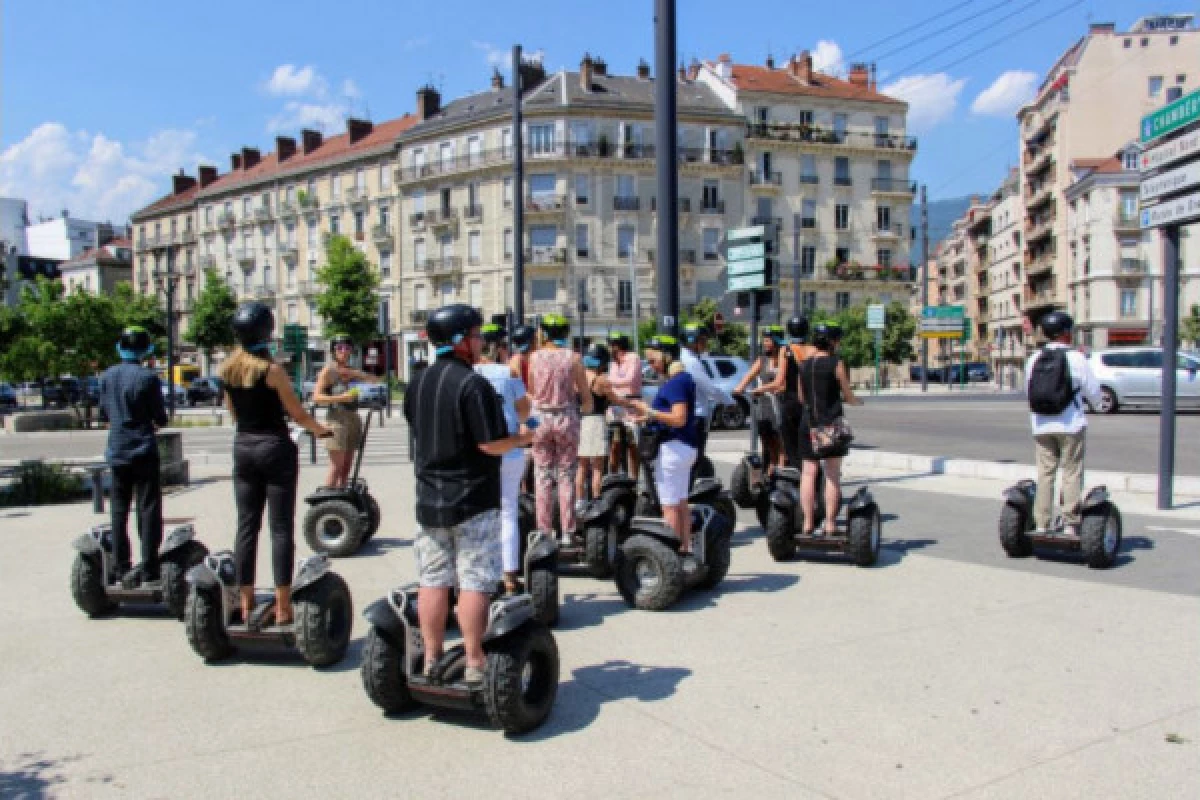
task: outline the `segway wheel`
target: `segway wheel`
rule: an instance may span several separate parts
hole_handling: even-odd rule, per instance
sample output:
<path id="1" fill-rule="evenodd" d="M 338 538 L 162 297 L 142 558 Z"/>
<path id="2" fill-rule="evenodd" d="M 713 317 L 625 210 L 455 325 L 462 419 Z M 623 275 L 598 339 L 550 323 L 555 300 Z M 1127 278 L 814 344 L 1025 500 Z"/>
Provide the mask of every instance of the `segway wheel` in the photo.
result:
<path id="1" fill-rule="evenodd" d="M 400 713 L 413 709 L 418 705 L 409 691 L 404 668 L 405 646 L 400 642 L 393 644 L 373 626 L 366 639 L 361 670 L 361 676 L 364 689 L 370 700 L 385 713 Z"/>
<path id="2" fill-rule="evenodd" d="M 731 551 L 732 523 L 728 525 L 716 519 L 706 532 L 706 562 L 704 577 L 697 585 L 701 589 L 708 590 L 715 589 L 726 576 L 730 568 L 732 555 Z"/>
<path id="3" fill-rule="evenodd" d="M 521 734 L 536 729 L 546 720 L 553 706 L 558 687 L 560 664 L 556 642 L 549 629 L 539 623 L 533 622 L 514 633 L 489 643 L 485 671 L 484 704 L 488 718 L 494 726 L 510 734 Z"/>
<path id="4" fill-rule="evenodd" d="M 364 539 L 365 526 L 358 510 L 352 503 L 342 500 L 327 500 L 310 507 L 305 516 L 303 528 L 305 538 L 310 548 L 316 553 L 321 553 L 334 557 L 344 557 L 354 555 L 358 550 Z"/>
<path id="5" fill-rule="evenodd" d="M 339 662 L 344 656 L 350 640 L 353 618 L 352 598 L 348 586 L 340 576 L 331 572 L 300 592 L 294 603 L 295 624 L 294 628 L 297 647 L 304 659 L 312 666 L 328 666 Z"/>
<path id="6" fill-rule="evenodd" d="M 89 555 L 82 553 L 77 553 L 72 565 L 70 580 L 72 597 L 79 608 L 90 617 L 100 616 L 113 610 L 117 604 L 108 598 L 105 589 L 102 561 L 99 555 Z"/>
<path id="7" fill-rule="evenodd" d="M 222 618 L 221 602 L 216 589 L 192 589 L 187 596 L 184 615 L 185 631 L 188 641 L 194 651 L 208 662 L 214 662 L 226 658 L 233 652 L 233 648 L 225 630 Z"/>
<path id="8" fill-rule="evenodd" d="M 1085 513 L 1082 520 L 1080 532 L 1082 554 L 1089 568 L 1096 569 L 1107 569 L 1114 565 L 1120 550 L 1123 532 L 1123 527 L 1120 511 L 1111 503 L 1107 502 Z"/>
<path id="9" fill-rule="evenodd" d="M 788 561 L 794 556 L 796 548 L 793 533 L 791 516 L 775 506 L 771 506 L 767 514 L 766 531 L 766 541 L 769 553 L 776 562 Z"/>
<path id="10" fill-rule="evenodd" d="M 634 511 L 635 516 L 657 516 L 655 505 L 647 492 L 640 492 L 637 498 Z"/>
<path id="11" fill-rule="evenodd" d="M 715 477 L 715 469 L 711 459 L 705 455 L 697 459 L 693 468 L 692 481 L 702 478 L 710 478 Z"/>
<path id="12" fill-rule="evenodd" d="M 738 507 L 745 509 L 755 508 L 757 496 L 752 489 L 750 481 L 750 468 L 744 458 L 734 467 L 730 487 L 732 496 Z"/>
<path id="13" fill-rule="evenodd" d="M 876 505 L 872 504 L 869 508 L 858 512 L 850 517 L 848 527 L 848 540 L 846 546 L 846 552 L 858 567 L 871 567 L 877 562 L 881 545 L 882 525 L 881 513 Z"/>
<path id="14" fill-rule="evenodd" d="M 530 570 L 528 581 L 528 589 L 533 601 L 536 619 L 548 627 L 553 627 L 559 619 L 559 587 L 558 576 L 555 566 L 548 567 L 537 567 Z"/>
<path id="15" fill-rule="evenodd" d="M 768 492 L 764 490 L 760 492 L 756 500 L 755 509 L 756 516 L 762 530 L 766 531 L 768 516 L 772 507 L 770 501 Z"/>
<path id="16" fill-rule="evenodd" d="M 632 535 L 620 548 L 615 571 L 615 578 L 618 589 L 627 604 L 641 610 L 658 611 L 666 609 L 676 602 L 682 592 L 684 583 L 681 559 L 675 552 L 658 540 L 644 535 Z"/>
<path id="17" fill-rule="evenodd" d="M 1009 558 L 1022 558 L 1029 557 L 1033 552 L 1033 543 L 1028 534 L 1028 520 L 1025 512 L 1014 506 L 1006 503 L 1002 510 L 999 522 L 999 535 L 1002 546 Z"/>
<path id="18" fill-rule="evenodd" d="M 364 496 L 367 509 L 368 522 L 362 538 L 362 543 L 366 543 L 378 532 L 382 519 L 381 510 L 378 503 L 373 496 L 368 493 Z"/>
<path id="19" fill-rule="evenodd" d="M 613 570 L 608 551 L 609 530 L 605 527 L 592 525 L 586 528 L 584 532 L 585 563 L 590 575 L 598 579 L 607 579 L 612 576 Z"/>
<path id="20" fill-rule="evenodd" d="M 186 580 L 186 575 L 189 570 L 203 561 L 209 551 L 201 542 L 189 541 L 170 553 L 162 560 L 160 568 L 163 590 L 164 603 L 169 614 L 179 620 L 183 620 L 190 587 Z"/>
<path id="21" fill-rule="evenodd" d="M 732 500 L 724 496 L 717 499 L 713 505 L 714 510 L 723 517 L 728 522 L 730 533 L 736 528 L 737 522 L 737 507 Z"/>
<path id="22" fill-rule="evenodd" d="M 532 494 L 521 494 L 518 499 L 518 528 L 520 533 L 522 544 L 522 550 L 527 539 L 531 532 L 536 529 L 536 508 L 535 499 Z"/>

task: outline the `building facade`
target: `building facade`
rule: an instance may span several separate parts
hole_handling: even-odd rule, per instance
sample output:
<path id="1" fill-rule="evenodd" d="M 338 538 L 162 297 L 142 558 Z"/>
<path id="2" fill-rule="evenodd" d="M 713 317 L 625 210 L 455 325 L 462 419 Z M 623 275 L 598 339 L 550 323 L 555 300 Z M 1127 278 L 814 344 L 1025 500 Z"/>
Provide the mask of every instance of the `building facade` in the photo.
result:
<path id="1" fill-rule="evenodd" d="M 119 283 L 132 283 L 132 242 L 128 239 L 115 239 L 100 247 L 89 249 L 79 256 L 64 262 L 59 267 L 59 274 L 65 289 L 68 293 L 77 289 L 91 293 L 111 293 Z"/>
<path id="2" fill-rule="evenodd" d="M 103 245 L 115 239 L 128 237 L 127 228 L 107 223 L 94 222 L 71 217 L 64 211 L 61 216 L 27 225 L 25 233 L 28 256 L 66 261 L 79 257 L 86 251 Z"/>
<path id="3" fill-rule="evenodd" d="M 1025 326 L 1022 306 L 1024 295 L 1022 230 L 1024 226 L 1024 213 L 1019 171 L 1014 168 L 991 199 L 991 223 L 988 241 L 988 289 L 989 325 L 992 367 L 998 383 L 1015 389 L 1023 385 L 1023 367 L 1025 360 Z"/>

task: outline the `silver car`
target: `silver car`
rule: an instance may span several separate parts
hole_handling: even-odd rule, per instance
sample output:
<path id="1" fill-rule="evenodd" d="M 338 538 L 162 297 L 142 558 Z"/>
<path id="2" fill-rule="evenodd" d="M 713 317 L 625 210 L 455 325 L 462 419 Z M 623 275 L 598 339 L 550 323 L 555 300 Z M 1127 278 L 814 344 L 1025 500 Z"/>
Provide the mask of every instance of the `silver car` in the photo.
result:
<path id="1" fill-rule="evenodd" d="M 1137 347 L 1096 351 L 1089 356 L 1089 364 L 1101 388 L 1102 399 L 1094 410 L 1103 413 L 1114 413 L 1123 407 L 1159 407 L 1162 397 L 1162 365 L 1163 352 L 1161 348 Z M 1200 408 L 1200 358 L 1193 354 L 1177 353 L 1177 408 Z"/>
<path id="2" fill-rule="evenodd" d="M 698 358 L 715 387 L 726 394 L 726 401 L 712 409 L 709 425 L 711 429 L 739 429 L 747 423 L 749 411 L 749 403 L 747 398 L 741 395 L 735 396 L 731 393 L 748 370 L 749 366 L 745 359 L 738 356 L 714 355 L 705 354 Z M 662 380 L 647 363 L 643 362 L 643 399 L 651 403 Z"/>

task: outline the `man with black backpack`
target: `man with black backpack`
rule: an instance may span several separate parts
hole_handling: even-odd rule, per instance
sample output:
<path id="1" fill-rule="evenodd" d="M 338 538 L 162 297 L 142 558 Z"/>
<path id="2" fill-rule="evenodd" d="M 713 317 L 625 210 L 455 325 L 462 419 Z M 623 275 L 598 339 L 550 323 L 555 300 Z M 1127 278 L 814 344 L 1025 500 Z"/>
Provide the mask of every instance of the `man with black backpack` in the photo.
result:
<path id="1" fill-rule="evenodd" d="M 1100 400 L 1099 387 L 1084 355 L 1071 348 L 1073 321 L 1065 312 L 1051 311 L 1041 319 L 1041 328 L 1048 342 L 1029 358 L 1026 368 L 1027 395 L 1031 413 L 1038 476 L 1034 518 L 1038 531 L 1049 531 L 1053 522 L 1054 496 L 1057 470 L 1062 469 L 1062 514 L 1068 533 L 1079 533 L 1087 422 L 1084 401 L 1095 404 Z"/>

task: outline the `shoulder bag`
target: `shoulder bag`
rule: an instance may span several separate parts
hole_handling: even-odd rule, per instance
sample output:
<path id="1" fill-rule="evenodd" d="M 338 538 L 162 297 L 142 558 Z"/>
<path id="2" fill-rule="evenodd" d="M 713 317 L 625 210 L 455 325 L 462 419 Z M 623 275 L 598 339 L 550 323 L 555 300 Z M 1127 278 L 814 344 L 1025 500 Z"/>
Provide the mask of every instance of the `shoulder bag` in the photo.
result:
<path id="1" fill-rule="evenodd" d="M 853 431 L 842 414 L 829 423 L 821 425 L 816 425 L 815 406 L 816 393 L 815 380 L 815 364 L 819 357 L 808 358 L 810 366 L 810 384 L 813 395 L 805 400 L 804 405 L 809 427 L 809 433 L 812 451 L 816 458 L 825 458 L 837 455 L 847 447 L 854 439 Z M 803 385 L 801 380 L 801 390 L 803 394 Z"/>

